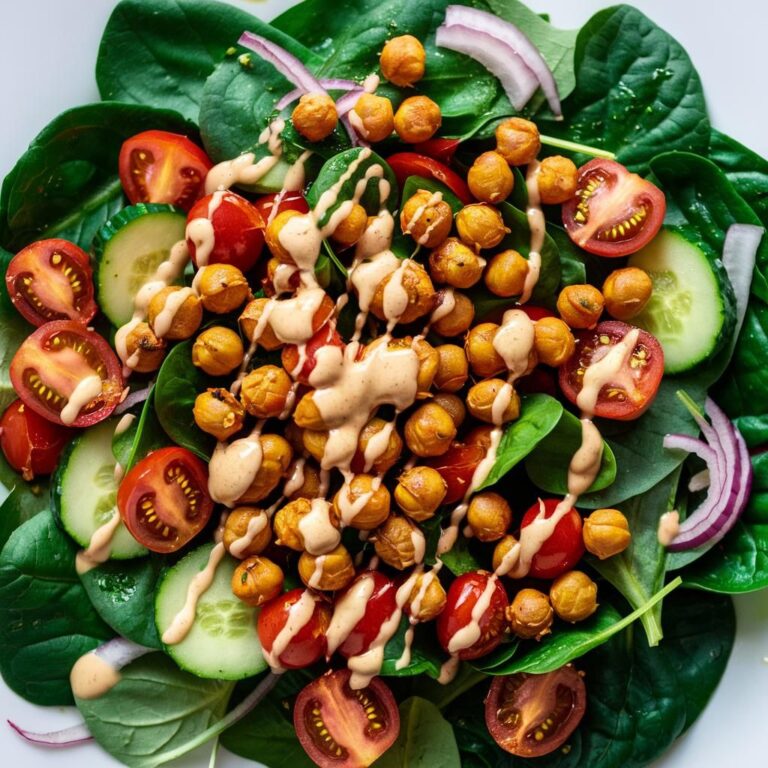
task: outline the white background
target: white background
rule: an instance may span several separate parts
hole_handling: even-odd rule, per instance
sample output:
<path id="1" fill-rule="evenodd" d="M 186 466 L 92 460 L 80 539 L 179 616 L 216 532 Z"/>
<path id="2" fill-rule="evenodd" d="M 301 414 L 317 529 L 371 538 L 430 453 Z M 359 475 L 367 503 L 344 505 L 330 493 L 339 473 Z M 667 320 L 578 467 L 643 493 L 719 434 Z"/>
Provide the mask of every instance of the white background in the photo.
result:
<path id="1" fill-rule="evenodd" d="M 36 133 L 58 113 L 71 106 L 99 99 L 92 73 L 100 35 L 114 1 L 103 0 L 0 0 L 0 90 L 3 108 L 0 120 L 0 177 L 5 175 Z M 768 102 L 765 95 L 767 68 L 765 29 L 768 21 L 768 6 L 764 0 L 731 0 L 719 2 L 696 0 L 635 0 L 635 4 L 668 30 L 687 48 L 702 77 L 714 125 L 764 155 L 768 155 Z M 725 678 L 704 715 L 691 730 L 654 768 L 763 768 L 768 765 L 768 749 L 765 742 L 768 717 L 768 602 L 764 593 L 739 598 L 736 602 L 738 618 L 737 642 Z M 4 766 L 67 768 L 117 765 L 93 745 L 55 752 L 29 747 L 1 724 L 8 717 L 34 730 L 47 730 L 76 722 L 77 714 L 60 709 L 36 709 L 9 692 L 0 681 L 0 752 Z M 609 4 L 609 0 L 529 0 L 536 10 L 550 12 L 554 24 L 563 28 L 580 26 L 597 10 Z M 232 2 L 268 19 L 292 3 L 281 0 Z M 221 753 L 218 766 L 254 765 Z M 207 766 L 207 755 L 200 754 L 183 765 Z"/>

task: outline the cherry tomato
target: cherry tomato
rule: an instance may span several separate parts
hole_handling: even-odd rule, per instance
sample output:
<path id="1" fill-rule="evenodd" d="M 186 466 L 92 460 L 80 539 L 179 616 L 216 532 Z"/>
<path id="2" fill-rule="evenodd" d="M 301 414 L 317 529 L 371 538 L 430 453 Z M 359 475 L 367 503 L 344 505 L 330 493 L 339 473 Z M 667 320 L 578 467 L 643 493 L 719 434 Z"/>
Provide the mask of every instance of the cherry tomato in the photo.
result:
<path id="1" fill-rule="evenodd" d="M 374 678 L 366 688 L 355 690 L 350 687 L 350 670 L 339 670 L 327 673 L 306 686 L 297 697 L 293 713 L 294 727 L 300 742 L 310 759 L 321 768 L 357 768 L 370 765 L 394 743 L 400 731 L 400 719 L 396 700 L 387 685 L 379 678 Z"/>
<path id="2" fill-rule="evenodd" d="M 479 638 L 467 648 L 459 650 L 458 655 L 461 660 L 471 660 L 486 655 L 496 648 L 503 638 L 505 623 L 505 610 L 508 604 L 507 595 L 499 579 L 493 577 L 487 572 L 478 571 L 461 575 L 451 584 L 448 590 L 445 608 L 437 618 L 437 633 L 440 644 L 448 653 L 454 653 L 451 641 L 457 633 L 472 623 L 472 614 L 480 599 L 487 600 L 486 589 L 491 590 L 490 598 L 478 621 Z"/>
<path id="3" fill-rule="evenodd" d="M 556 315 L 551 311 L 544 307 L 529 304 L 525 304 L 520 307 L 528 316 L 534 322 L 547 317 L 553 317 Z"/>
<path id="4" fill-rule="evenodd" d="M 513 675 L 494 677 L 485 704 L 486 725 L 492 737 L 501 748 L 514 755 L 525 758 L 546 755 L 558 749 L 568 738 L 579 724 L 585 712 L 586 704 L 586 691 L 583 679 L 571 664 L 548 673 L 542 674 L 517 673 Z"/>
<path id="5" fill-rule="evenodd" d="M 461 143 L 461 139 L 433 138 L 422 142 L 412 145 L 413 150 L 420 154 L 426 155 L 436 160 L 446 164 L 452 160 L 455 153 Z"/>
<path id="6" fill-rule="evenodd" d="M 27 481 L 33 480 L 35 476 L 51 474 L 55 469 L 64 446 L 75 435 L 74 431 L 49 421 L 25 406 L 21 400 L 16 400 L 7 407 L 0 420 L 0 447 L 8 462 Z"/>
<path id="7" fill-rule="evenodd" d="M 62 239 L 47 239 L 32 243 L 17 253 L 9 263 L 5 279 L 9 295 L 14 305 L 26 320 L 38 327 L 48 322 L 58 320 L 71 320 L 86 324 L 93 318 L 98 309 L 94 299 L 94 288 L 89 256 L 79 246 Z"/>
<path id="8" fill-rule="evenodd" d="M 666 205 L 664 193 L 650 182 L 629 171 L 622 165 L 614 161 L 596 158 L 579 168 L 577 192 L 562 208 L 563 223 L 572 241 L 590 253 L 608 257 L 621 257 L 638 251 L 656 235 L 664 220 Z"/>
<path id="9" fill-rule="evenodd" d="M 265 221 L 257 208 L 244 198 L 231 192 L 225 192 L 207 196 L 199 200 L 191 209 L 188 216 L 187 242 L 191 257 L 198 267 L 208 264 L 217 263 L 231 264 L 245 273 L 253 268 L 257 262 L 263 248 Z M 195 237 L 195 220 L 204 222 L 202 240 Z"/>
<path id="10" fill-rule="evenodd" d="M 100 422 L 112 413 L 121 400 L 123 387 L 120 362 L 106 341 L 96 333 L 88 330 L 82 324 L 71 321 L 54 321 L 41 326 L 22 343 L 11 361 L 10 376 L 13 387 L 25 405 L 49 421 L 67 426 L 84 427 Z M 86 399 L 94 376 L 101 380 L 101 389 Z"/>
<path id="11" fill-rule="evenodd" d="M 662 347 L 655 337 L 646 331 L 639 330 L 638 340 L 631 354 L 623 363 L 617 375 L 600 388 L 594 409 L 595 416 L 625 421 L 638 418 L 652 403 L 657 393 L 663 374 L 664 360 Z M 600 360 L 634 328 L 620 321 L 605 321 L 598 324 L 594 330 L 575 331 L 576 346 L 574 354 L 559 370 L 559 383 L 565 397 L 575 404 L 582 389 L 586 370 Z"/>
<path id="12" fill-rule="evenodd" d="M 530 373 L 524 376 L 515 383 L 515 387 L 519 394 L 534 394 L 541 393 L 549 395 L 557 398 L 558 392 L 556 372 L 551 369 L 538 366 Z"/>
<path id="13" fill-rule="evenodd" d="M 166 553 L 177 551 L 201 531 L 210 519 L 214 505 L 208 493 L 208 474 L 206 464 L 187 449 L 174 446 L 154 451 L 140 461 L 126 474 L 118 489 L 117 504 L 122 520 L 135 539 L 153 552 Z"/>
<path id="14" fill-rule="evenodd" d="M 321 347 L 328 346 L 335 346 L 340 348 L 344 346 L 343 340 L 332 325 L 325 323 L 312 337 L 306 344 L 302 355 L 297 345 L 289 344 L 284 347 L 281 354 L 282 367 L 297 380 L 304 384 L 309 384 L 309 378 L 317 363 L 316 354 Z M 299 370 L 301 358 L 305 361 Z"/>
<path id="15" fill-rule="evenodd" d="M 301 192 L 287 192 L 283 195 L 278 193 L 262 196 L 255 200 L 254 204 L 263 218 L 264 222 L 268 222 L 273 217 L 286 210 L 294 210 L 304 214 L 309 213 L 309 206 L 304 196 Z M 277 210 L 273 215 L 274 203 L 279 198 Z"/>
<path id="16" fill-rule="evenodd" d="M 581 517 L 575 509 L 571 509 L 557 524 L 551 536 L 546 540 L 532 559 L 529 575 L 534 578 L 553 579 L 574 567 L 584 554 Z M 528 509 L 521 522 L 521 529 L 528 527 L 540 513 L 540 503 L 538 502 Z M 550 518 L 560 502 L 556 499 L 547 499 L 542 501 L 545 519 Z"/>
<path id="17" fill-rule="evenodd" d="M 428 156 L 412 152 L 401 152 L 390 156 L 387 161 L 395 175 L 401 188 L 409 176 L 418 176 L 437 181 L 447 187 L 466 205 L 475 202 L 464 179 L 444 164 Z"/>
<path id="18" fill-rule="evenodd" d="M 476 468 L 485 456 L 486 450 L 482 445 L 476 444 L 453 443 L 449 449 L 442 455 L 426 462 L 430 466 L 438 471 L 447 484 L 447 491 L 443 503 L 452 504 L 461 500 L 467 492 Z"/>
<path id="19" fill-rule="evenodd" d="M 119 176 L 126 195 L 132 204 L 147 202 L 172 204 L 187 212 L 204 193 L 206 176 L 213 164 L 203 150 L 185 136 L 165 131 L 151 130 L 137 134 L 124 142 L 119 155 Z"/>
<path id="20" fill-rule="evenodd" d="M 327 601 L 321 596 L 307 591 L 307 593 L 316 604 L 309 620 L 293 635 L 287 645 L 277 658 L 277 662 L 285 669 L 297 669 L 309 666 L 325 656 L 327 645 L 326 634 L 331 618 L 331 609 Z M 288 622 L 292 607 L 298 604 L 306 590 L 298 588 L 278 596 L 263 605 L 258 615 L 257 628 L 261 645 L 267 653 L 271 652 L 276 640 Z"/>

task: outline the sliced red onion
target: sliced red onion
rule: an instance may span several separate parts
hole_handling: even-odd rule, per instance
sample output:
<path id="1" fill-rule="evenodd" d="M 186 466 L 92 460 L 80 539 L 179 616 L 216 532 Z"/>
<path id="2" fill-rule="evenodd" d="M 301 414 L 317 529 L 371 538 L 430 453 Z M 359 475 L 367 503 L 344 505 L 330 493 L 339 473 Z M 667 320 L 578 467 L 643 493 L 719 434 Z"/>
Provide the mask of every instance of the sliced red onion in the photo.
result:
<path id="1" fill-rule="evenodd" d="M 148 397 L 152 387 L 148 387 L 143 389 L 132 392 L 117 407 L 114 412 L 116 416 L 124 413 L 136 405 L 144 402 Z"/>
<path id="2" fill-rule="evenodd" d="M 340 119 L 346 130 L 350 138 L 352 145 L 356 147 L 368 147 L 371 145 L 360 136 L 352 124 L 348 113 L 340 116 Z"/>
<path id="3" fill-rule="evenodd" d="M 338 115 L 341 117 L 347 114 L 353 109 L 364 90 L 362 87 L 357 87 L 340 97 L 336 102 L 336 107 Z"/>
<path id="4" fill-rule="evenodd" d="M 715 461 L 715 452 L 712 447 L 703 441 L 691 436 L 682 434 L 667 434 L 663 441 L 663 447 L 671 449 L 679 449 L 688 453 L 692 453 L 698 456 L 708 464 Z"/>
<path id="5" fill-rule="evenodd" d="M 90 652 L 97 656 L 116 670 L 120 670 L 125 666 L 140 657 L 154 651 L 154 649 L 143 646 L 121 637 L 117 637 L 103 644 Z"/>
<path id="6" fill-rule="evenodd" d="M 12 721 L 7 719 L 8 725 L 27 741 L 39 745 L 54 748 L 65 748 L 92 741 L 93 739 L 85 723 L 60 730 L 42 733 L 29 731 L 22 728 Z"/>
<path id="7" fill-rule="evenodd" d="M 747 308 L 757 252 L 764 233 L 764 228 L 759 226 L 746 224 L 732 224 L 727 231 L 723 247 L 722 260 L 735 293 L 736 299 L 736 327 L 734 333 L 734 343 L 740 331 Z"/>
<path id="8" fill-rule="evenodd" d="M 451 5 L 446 8 L 445 26 L 450 27 L 457 26 L 487 34 L 506 44 L 513 52 L 519 56 L 538 81 L 553 113 L 559 118 L 563 118 L 557 85 L 552 72 L 538 49 L 518 27 L 488 12 L 461 5 Z"/>
<path id="9" fill-rule="evenodd" d="M 319 82 L 325 90 L 355 91 L 363 91 L 360 85 L 351 80 L 339 79 L 320 79 Z M 298 87 L 288 93 L 279 100 L 275 106 L 276 110 L 281 111 L 294 102 L 307 92 L 304 88 Z M 337 102 L 337 111 L 338 109 L 338 100 Z"/>

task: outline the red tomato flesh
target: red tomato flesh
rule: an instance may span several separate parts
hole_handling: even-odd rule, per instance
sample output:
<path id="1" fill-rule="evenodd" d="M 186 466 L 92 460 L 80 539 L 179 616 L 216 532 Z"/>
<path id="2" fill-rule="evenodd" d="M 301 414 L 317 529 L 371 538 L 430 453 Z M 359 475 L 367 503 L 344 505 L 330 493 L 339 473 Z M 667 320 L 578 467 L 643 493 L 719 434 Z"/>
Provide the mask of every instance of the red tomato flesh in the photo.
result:
<path id="1" fill-rule="evenodd" d="M 452 504 L 461 500 L 465 495 L 469 487 L 476 468 L 485 456 L 486 448 L 479 444 L 472 444 L 454 443 L 443 455 L 427 461 L 427 465 L 437 470 L 446 482 L 447 490 L 443 503 Z"/>
<path id="2" fill-rule="evenodd" d="M 401 152 L 390 156 L 387 161 L 395 175 L 401 188 L 401 190 L 409 176 L 418 176 L 437 181 L 450 189 L 460 200 L 465 205 L 475 202 L 464 179 L 446 165 L 428 156 L 413 152 Z"/>
<path id="3" fill-rule="evenodd" d="M 326 324 L 319 329 L 306 344 L 302 355 L 298 346 L 290 343 L 284 347 L 281 354 L 281 359 L 284 369 L 295 379 L 304 384 L 309 384 L 309 378 L 317 363 L 316 354 L 321 347 L 328 346 L 335 346 L 340 348 L 344 346 L 343 340 L 331 324 Z M 304 362 L 299 368 L 302 358 Z"/>
<path id="4" fill-rule="evenodd" d="M 261 215 L 265 223 L 278 214 L 286 210 L 295 210 L 302 214 L 309 214 L 309 206 L 304 196 L 301 192 L 287 192 L 284 194 L 276 193 L 260 197 L 253 203 Z M 277 211 L 273 210 L 277 201 Z"/>
<path id="5" fill-rule="evenodd" d="M 552 534 L 544 543 L 532 559 L 529 575 L 534 578 L 553 579 L 571 569 L 578 563 L 584 553 L 581 516 L 575 509 L 571 509 L 557 524 Z M 528 509 L 521 522 L 521 529 L 526 528 L 538 517 L 541 507 L 538 502 Z M 560 502 L 556 499 L 547 499 L 542 501 L 545 520 L 550 518 Z"/>

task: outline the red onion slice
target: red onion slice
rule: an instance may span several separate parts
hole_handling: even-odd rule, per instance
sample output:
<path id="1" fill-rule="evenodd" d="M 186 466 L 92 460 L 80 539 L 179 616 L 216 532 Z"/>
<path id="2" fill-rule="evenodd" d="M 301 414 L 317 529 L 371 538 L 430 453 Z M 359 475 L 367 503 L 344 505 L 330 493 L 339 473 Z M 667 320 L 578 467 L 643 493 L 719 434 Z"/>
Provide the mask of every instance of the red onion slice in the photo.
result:
<path id="1" fill-rule="evenodd" d="M 325 90 L 355 91 L 362 91 L 362 89 L 358 84 L 351 80 L 339 79 L 320 79 L 319 82 Z M 286 94 L 279 100 L 275 106 L 276 111 L 281 111 L 294 102 L 307 92 L 304 88 L 297 87 Z M 338 109 L 338 100 L 337 102 L 337 111 Z"/>
<path id="2" fill-rule="evenodd" d="M 12 721 L 7 719 L 8 725 L 27 741 L 39 745 L 52 748 L 65 748 L 92 741 L 93 739 L 85 723 L 56 731 L 42 733 L 29 731 L 22 728 Z"/>
<path id="3" fill-rule="evenodd" d="M 257 53 L 260 57 L 269 62 L 289 81 L 299 88 L 304 88 L 306 92 L 316 92 L 325 93 L 325 90 L 319 81 L 300 60 L 288 51 L 263 37 L 246 31 L 241 36 L 237 43 Z"/>
<path id="4" fill-rule="evenodd" d="M 130 393 L 117 407 L 114 412 L 116 416 L 124 413 L 136 405 L 144 402 L 148 397 L 152 387 L 148 387 Z"/>
<path id="5" fill-rule="evenodd" d="M 727 231 L 723 247 L 722 260 L 736 296 L 736 326 L 734 330 L 734 343 L 740 331 L 748 305 L 750 291 L 757 252 L 764 233 L 763 227 L 746 224 L 732 224 Z"/>

